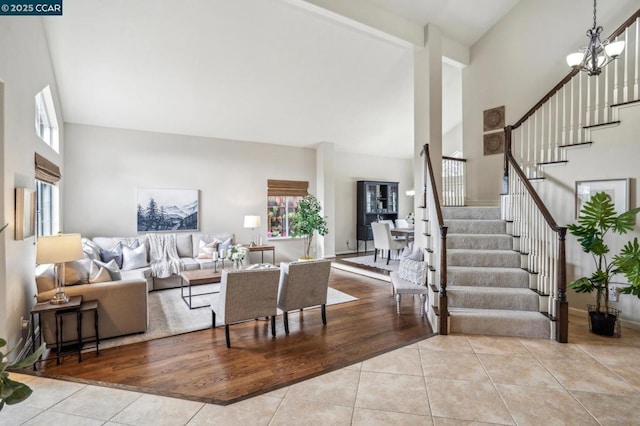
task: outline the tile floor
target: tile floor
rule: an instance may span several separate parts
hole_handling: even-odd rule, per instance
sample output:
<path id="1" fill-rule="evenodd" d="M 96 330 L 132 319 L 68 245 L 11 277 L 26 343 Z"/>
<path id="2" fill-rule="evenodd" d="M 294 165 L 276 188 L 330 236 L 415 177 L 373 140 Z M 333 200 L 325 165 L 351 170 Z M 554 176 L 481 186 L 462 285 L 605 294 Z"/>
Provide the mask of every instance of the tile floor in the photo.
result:
<path id="1" fill-rule="evenodd" d="M 0 413 L 1 425 L 205 425 L 286 425 L 290 424 L 355 425 L 466 425 L 475 424 L 525 425 L 558 424 L 589 425 L 640 425 L 640 331 L 623 328 L 622 338 L 603 338 L 589 334 L 585 320 L 571 316 L 570 344 L 559 344 L 551 341 L 514 338 L 464 335 L 438 336 L 309 380 L 228 406 L 219 406 L 110 388 L 68 382 L 17 374 L 13 375 L 34 389 L 33 395 L 21 404 L 6 407 Z"/>

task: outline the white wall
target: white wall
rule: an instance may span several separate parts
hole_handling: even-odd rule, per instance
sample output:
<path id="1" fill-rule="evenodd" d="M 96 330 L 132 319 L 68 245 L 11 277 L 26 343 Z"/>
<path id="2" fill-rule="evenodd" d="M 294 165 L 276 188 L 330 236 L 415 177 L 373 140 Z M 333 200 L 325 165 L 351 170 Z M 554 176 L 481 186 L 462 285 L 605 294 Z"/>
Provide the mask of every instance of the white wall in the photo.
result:
<path id="1" fill-rule="evenodd" d="M 399 182 L 399 217 L 404 218 L 409 212 L 413 211 L 413 198 L 405 196 L 405 191 L 413 188 L 413 159 L 404 160 L 378 157 L 348 153 L 336 153 L 335 169 L 336 199 L 335 205 L 336 213 L 336 239 L 335 243 L 336 253 L 341 253 L 355 250 L 356 238 L 356 222 L 357 180 L 366 180 Z M 346 245 L 349 240 L 349 249 Z"/>
<path id="2" fill-rule="evenodd" d="M 261 214 L 263 226 L 258 231 L 264 235 L 266 231 L 266 179 L 306 180 L 310 182 L 310 193 L 316 193 L 316 150 L 274 145 L 99 127 L 66 123 L 65 187 L 65 232 L 79 232 L 86 236 L 136 236 L 136 187 L 167 188 L 192 188 L 200 190 L 200 230 L 207 232 L 235 232 L 238 242 L 249 242 L 251 231 L 242 227 L 244 215 Z M 403 201 L 404 190 L 410 189 L 413 173 L 411 161 L 335 152 L 335 232 L 326 237 L 335 240 L 336 252 L 347 251 L 346 240 L 350 239 L 352 248 L 355 243 L 356 180 L 369 179 L 401 182 L 400 216 L 404 218 L 411 208 L 410 199 Z M 296 259 L 302 252 L 302 240 L 271 240 L 276 246 L 277 261 Z"/>
<path id="3" fill-rule="evenodd" d="M 592 25 L 592 4 L 583 0 L 521 0 L 514 8 L 471 48 L 471 64 L 462 71 L 463 78 L 464 156 L 472 160 L 466 164 L 469 178 L 467 192 L 470 201 L 478 203 L 489 201 L 497 202 L 501 189 L 502 155 L 483 156 L 483 137 L 482 116 L 483 110 L 502 105 L 506 106 L 506 124 L 514 124 L 569 72 L 565 60 L 565 56 L 588 42 L 584 32 Z M 605 37 L 612 32 L 638 9 L 638 0 L 617 0 L 598 3 L 598 24 L 603 25 Z"/>
<path id="4" fill-rule="evenodd" d="M 262 226 L 254 232 L 266 235 L 267 179 L 305 180 L 310 182 L 310 192 L 315 193 L 316 163 L 315 150 L 246 142 L 79 125 L 66 124 L 67 152 L 65 164 L 67 186 L 63 204 L 67 206 L 65 217 L 68 232 L 79 232 L 86 236 L 136 236 L 136 188 L 188 188 L 200 190 L 200 230 L 204 232 L 234 232 L 238 242 L 250 242 L 251 230 L 243 228 L 243 215 L 260 215 Z M 302 250 L 302 242 L 298 240 L 275 241 L 277 260 L 290 260 L 299 256 Z"/>
<path id="5" fill-rule="evenodd" d="M 13 18 L 3 18 L 0 27 L 0 79 L 4 84 L 4 143 L 0 143 L 2 155 L 2 201 L 1 224 L 9 222 L 10 226 L 0 235 L 0 256 L 0 282 L 0 336 L 8 339 L 10 348 L 20 339 L 20 317 L 29 318 L 29 311 L 34 302 L 35 286 L 34 278 L 35 264 L 34 236 L 22 241 L 14 241 L 14 223 L 15 187 L 34 188 L 34 155 L 36 151 L 60 165 L 62 157 L 47 146 L 35 134 L 34 124 L 35 110 L 35 95 L 46 86 L 50 84 L 56 105 L 61 133 L 61 141 L 64 141 L 61 110 L 57 101 L 58 97 L 48 49 L 44 36 L 41 19 L 37 17 L 17 17 Z"/>
<path id="6" fill-rule="evenodd" d="M 567 153 L 568 163 L 564 166 L 547 167 L 545 173 L 547 180 L 535 184 L 536 188 L 560 226 L 576 222 L 575 213 L 575 181 L 627 178 L 633 178 L 630 190 L 630 208 L 637 207 L 640 199 L 640 190 L 638 183 L 640 172 L 637 159 L 640 152 L 638 137 L 640 133 L 640 105 L 620 109 L 619 116 L 621 124 L 615 127 L 592 130 L 590 139 L 594 142 L 590 148 L 570 149 Z M 593 261 L 590 255 L 583 253 L 574 236 L 567 234 L 567 251 L 568 283 L 582 276 L 590 276 L 593 271 Z M 617 303 L 610 305 L 622 309 L 622 318 L 640 323 L 640 299 L 631 295 L 622 295 Z M 621 236 L 611 233 L 607 238 L 612 255 L 617 254 L 624 244 L 635 237 L 640 237 L 640 216 L 638 216 L 634 232 Z M 587 303 L 595 302 L 595 294 L 578 294 L 569 289 L 568 298 L 571 307 L 584 310 Z M 623 276 L 618 276 L 613 281 L 626 282 Z"/>

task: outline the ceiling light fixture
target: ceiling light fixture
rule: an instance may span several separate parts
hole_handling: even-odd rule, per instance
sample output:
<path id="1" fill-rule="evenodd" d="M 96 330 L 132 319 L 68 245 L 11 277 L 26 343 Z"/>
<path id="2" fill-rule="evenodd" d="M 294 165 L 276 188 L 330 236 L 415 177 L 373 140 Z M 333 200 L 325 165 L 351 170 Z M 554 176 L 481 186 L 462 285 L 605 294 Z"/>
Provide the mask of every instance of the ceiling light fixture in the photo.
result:
<path id="1" fill-rule="evenodd" d="M 604 67 L 619 56 L 623 50 L 625 45 L 624 41 L 611 42 L 607 39 L 600 41 L 600 35 L 603 29 L 602 26 L 597 26 L 596 19 L 596 0 L 594 0 L 593 13 L 593 27 L 585 32 L 589 40 L 589 45 L 580 47 L 579 51 L 568 55 L 566 59 L 569 66 L 584 72 L 591 76 L 599 75 Z"/>

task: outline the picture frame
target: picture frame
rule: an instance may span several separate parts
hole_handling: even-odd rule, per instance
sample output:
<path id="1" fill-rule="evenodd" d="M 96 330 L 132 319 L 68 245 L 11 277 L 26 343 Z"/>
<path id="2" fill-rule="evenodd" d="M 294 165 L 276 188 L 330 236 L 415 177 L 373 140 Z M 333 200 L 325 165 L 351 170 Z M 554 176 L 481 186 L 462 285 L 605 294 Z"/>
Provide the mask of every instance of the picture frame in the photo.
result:
<path id="1" fill-rule="evenodd" d="M 138 188 L 137 193 L 136 219 L 137 227 L 137 232 L 193 231 L 197 231 L 199 227 L 199 191 L 195 189 L 172 189 Z"/>
<path id="2" fill-rule="evenodd" d="M 616 213 L 619 215 L 629 210 L 630 198 L 630 178 L 621 178 L 619 179 L 591 180 L 581 181 L 576 181 L 575 186 L 575 217 L 578 217 L 585 203 L 595 194 L 603 191 L 610 196 L 614 204 Z"/>
<path id="3" fill-rule="evenodd" d="M 35 190 L 27 188 L 15 188 L 15 240 L 22 240 L 34 236 L 35 232 L 36 193 Z"/>

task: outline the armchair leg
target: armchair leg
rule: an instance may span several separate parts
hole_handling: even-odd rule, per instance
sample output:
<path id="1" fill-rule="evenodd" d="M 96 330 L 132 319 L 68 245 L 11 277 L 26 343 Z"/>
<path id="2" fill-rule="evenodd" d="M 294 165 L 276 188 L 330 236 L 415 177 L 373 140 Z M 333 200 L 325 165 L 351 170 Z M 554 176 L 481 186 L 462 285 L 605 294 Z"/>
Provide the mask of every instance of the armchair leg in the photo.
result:
<path id="1" fill-rule="evenodd" d="M 322 304 L 321 307 L 322 321 L 324 326 L 325 324 L 325 327 L 327 323 L 326 316 L 326 305 L 324 304 Z"/>
<path id="2" fill-rule="evenodd" d="M 215 319 L 216 321 L 216 316 L 215 311 L 212 310 L 211 313 L 212 311 L 212 328 L 215 328 L 216 326 L 215 321 L 216 323 Z"/>
<path id="3" fill-rule="evenodd" d="M 276 333 L 275 315 L 272 315 L 270 319 L 271 321 L 271 327 L 272 337 L 275 337 Z"/>
<path id="4" fill-rule="evenodd" d="M 386 264 L 389 265 L 390 255 L 391 250 L 388 250 L 387 253 L 387 260 Z"/>
<path id="5" fill-rule="evenodd" d="M 288 336 L 289 332 L 288 315 L 288 314 L 289 313 L 285 311 L 283 314 L 283 318 L 285 330 L 285 332 Z"/>
<path id="6" fill-rule="evenodd" d="M 400 293 L 396 293 L 396 297 L 395 295 L 396 300 L 397 310 L 397 314 L 400 314 L 400 309 L 401 295 Z"/>
<path id="7" fill-rule="evenodd" d="M 421 308 L 421 316 L 423 316 L 425 315 L 426 307 L 426 295 L 424 294 L 420 294 Z"/>
<path id="8" fill-rule="evenodd" d="M 378 261 L 377 260 L 377 257 L 378 249 L 374 248 L 374 262 Z"/>
<path id="9" fill-rule="evenodd" d="M 226 344 L 227 348 L 228 348 L 232 347 L 230 345 L 229 326 L 228 324 L 226 325 L 225 326 L 225 332 Z"/>

